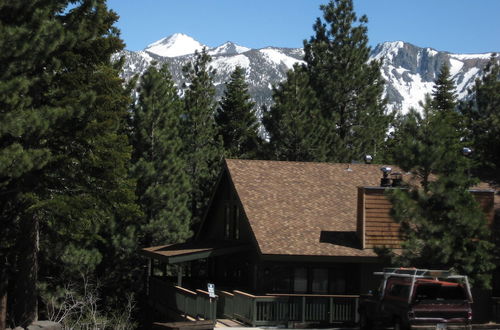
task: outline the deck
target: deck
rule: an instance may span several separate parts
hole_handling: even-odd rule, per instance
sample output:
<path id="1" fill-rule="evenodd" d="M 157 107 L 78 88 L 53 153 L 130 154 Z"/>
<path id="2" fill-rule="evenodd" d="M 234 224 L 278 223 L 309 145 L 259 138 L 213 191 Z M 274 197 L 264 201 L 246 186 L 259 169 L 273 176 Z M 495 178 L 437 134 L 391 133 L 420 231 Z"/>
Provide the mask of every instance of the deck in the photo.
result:
<path id="1" fill-rule="evenodd" d="M 331 324 L 354 325 L 358 320 L 357 310 L 359 299 L 359 295 L 323 295 L 301 294 L 277 294 L 257 296 L 252 294 L 236 290 L 232 291 L 217 291 L 217 299 L 211 299 L 207 291 L 199 290 L 192 291 L 175 285 L 156 277 L 149 277 L 149 297 L 152 304 L 156 306 L 160 305 L 187 317 L 209 320 L 224 319 L 233 320 L 252 327 L 269 326 L 279 326 L 294 327 L 301 324 L 316 324 L 320 325 Z"/>

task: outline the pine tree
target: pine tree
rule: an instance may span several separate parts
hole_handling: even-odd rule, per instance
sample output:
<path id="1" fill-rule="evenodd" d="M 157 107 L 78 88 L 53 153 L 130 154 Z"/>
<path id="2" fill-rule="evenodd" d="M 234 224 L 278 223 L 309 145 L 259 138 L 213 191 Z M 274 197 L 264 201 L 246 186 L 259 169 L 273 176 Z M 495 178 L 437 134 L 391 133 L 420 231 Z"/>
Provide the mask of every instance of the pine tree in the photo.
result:
<path id="1" fill-rule="evenodd" d="M 474 86 L 469 93 L 469 101 L 461 105 L 460 109 L 464 116 L 468 132 L 466 139 L 470 142 L 474 152 L 474 156 L 478 163 L 477 173 L 485 179 L 490 180 L 500 181 L 499 168 L 500 170 L 500 60 L 494 53 L 485 69 L 485 74 L 481 79 L 477 79 Z"/>
<path id="2" fill-rule="evenodd" d="M 29 2 L 1 2 L 0 7 L 0 23 L 2 27 L 2 42 L 0 46 L 0 136 L 0 232 L 2 239 L 0 243 L 0 281 L 0 298 L 5 300 L 8 286 L 15 286 L 18 293 L 24 289 L 27 293 L 22 301 L 17 298 L 17 305 L 10 309 L 9 318 L 18 324 L 24 325 L 36 318 L 37 297 L 35 288 L 37 276 L 36 260 L 37 256 L 38 218 L 28 213 L 33 200 L 32 190 L 36 188 L 36 173 L 45 167 L 52 157 L 49 148 L 41 137 L 46 136 L 54 122 L 63 115 L 64 110 L 46 106 L 40 100 L 40 95 L 37 91 L 43 90 L 52 80 L 51 71 L 59 68 L 58 61 L 51 56 L 56 48 L 61 47 L 66 41 L 62 27 L 53 15 L 53 11 L 65 5 L 63 1 L 47 4 L 40 1 Z M 24 244 L 16 240 L 20 230 L 24 231 L 25 239 Z M 23 270 L 25 278 L 16 278 L 16 270 Z M 14 297 L 11 291 L 8 301 L 12 302 Z M 17 254 L 22 254 L 23 260 L 17 258 Z"/>
<path id="3" fill-rule="evenodd" d="M 449 65 L 445 62 L 441 67 L 440 71 L 434 85 L 432 95 L 433 98 L 432 101 L 433 108 L 439 111 L 443 111 L 450 112 L 455 111 L 457 104 L 457 96 L 455 93 L 455 84 L 451 78 L 450 69 Z"/>
<path id="4" fill-rule="evenodd" d="M 0 88 L 3 92 L 1 98 L 2 107 L 0 137 L 2 164 L 0 168 L 2 203 L 2 230 L 8 230 L 17 240 L 2 251 L 2 260 L 10 261 L 8 278 L 2 277 L 2 288 L 8 279 L 12 288 L 9 297 L 11 323 L 26 326 L 37 317 L 37 298 L 38 261 L 43 264 L 40 280 L 45 280 L 45 276 L 73 274 L 86 267 L 95 270 L 108 246 L 98 247 L 97 241 L 112 242 L 102 238 L 107 224 L 116 224 L 118 218 L 129 219 L 135 209 L 133 201 L 133 183 L 127 178 L 127 168 L 131 150 L 126 136 L 121 131 L 125 122 L 129 98 L 118 75 L 119 69 L 111 65 L 110 57 L 124 46 L 112 25 L 118 16 L 107 10 L 104 1 L 83 1 L 68 8 L 70 1 L 34 1 L 0 5 L 1 27 L 9 31 L 7 42 L 3 43 L 0 58 L 2 63 Z"/>
<path id="5" fill-rule="evenodd" d="M 411 110 L 398 127 L 395 137 L 397 141 L 393 156 L 397 163 L 404 171 L 413 173 L 417 180 L 405 189 L 393 189 L 388 194 L 394 206 L 390 213 L 396 221 L 401 224 L 401 234 L 404 239 L 401 253 L 392 255 L 393 261 L 396 265 L 429 268 L 452 268 L 461 273 L 469 275 L 474 282 L 480 286 L 489 287 L 490 273 L 493 266 L 491 256 L 492 245 L 485 215 L 468 189 L 476 182 L 469 174 L 470 161 L 461 154 L 464 144 L 461 131 L 457 129 L 457 114 L 454 110 L 454 94 L 454 85 L 446 84 L 448 74 L 445 68 L 436 81 L 433 98 L 427 100 L 423 107 L 423 114 Z M 383 249 L 378 252 L 384 253 Z"/>
<path id="6" fill-rule="evenodd" d="M 375 154 L 378 147 L 383 143 L 392 116 L 386 115 L 385 106 L 386 101 L 383 97 L 384 80 L 380 77 L 380 61 L 369 61 L 370 48 L 368 44 L 367 31 L 367 19 L 365 15 L 358 19 L 353 9 L 352 0 L 332 0 L 327 4 L 320 7 L 323 12 L 324 21 L 318 18 L 314 26 L 315 35 L 308 41 L 304 41 L 305 60 L 311 86 L 316 93 L 323 123 L 328 125 L 326 141 L 331 144 L 327 156 L 327 161 L 346 162 L 362 159 L 364 155 L 368 153 Z"/>
<path id="7" fill-rule="evenodd" d="M 216 109 L 215 92 L 213 81 L 215 71 L 209 64 L 211 59 L 205 48 L 200 52 L 195 52 L 194 61 L 184 67 L 183 71 L 186 82 L 184 86 L 184 109 L 181 118 L 182 135 L 184 139 L 183 148 L 183 153 L 187 161 L 187 171 L 190 178 L 191 191 L 190 208 L 194 226 L 200 222 L 206 208 L 217 177 L 220 171 L 222 152 L 221 142 L 217 137 L 217 130 L 214 118 L 214 114 Z"/>
<path id="8" fill-rule="evenodd" d="M 87 279 L 99 278 L 104 299 L 102 303 L 110 308 L 115 303 L 122 303 L 129 288 L 139 288 L 141 271 L 136 254 L 137 249 L 136 228 L 140 213 L 135 201 L 135 182 L 128 177 L 131 148 L 126 133 L 130 90 L 123 88 L 123 81 L 119 76 L 122 62 L 112 63 L 111 57 L 124 46 L 113 25 L 118 16 L 107 9 L 103 1 L 88 1 L 76 7 L 61 18 L 67 31 L 71 31 L 73 47 L 62 49 L 57 55 L 64 68 L 57 77 L 57 85 L 61 88 L 52 92 L 51 100 L 71 110 L 71 115 L 53 128 L 59 133 L 50 140 L 51 148 L 57 155 L 57 161 L 51 164 L 50 172 L 65 183 L 64 189 L 53 191 L 43 209 L 50 216 L 41 233 L 41 261 L 43 272 L 40 279 L 50 293 L 72 282 L 80 282 L 83 273 Z"/>
<path id="9" fill-rule="evenodd" d="M 322 124 L 315 93 L 310 87 L 307 73 L 301 65 L 296 64 L 293 69 L 288 72 L 286 80 L 273 89 L 273 104 L 270 109 L 263 112 L 263 123 L 269 138 L 267 149 L 268 158 L 280 160 L 297 161 L 325 161 L 328 144 L 326 140 L 325 128 Z"/>
<path id="10" fill-rule="evenodd" d="M 422 109 L 421 113 L 415 109 L 410 109 L 409 113 L 403 116 L 396 126 L 395 141 L 391 141 L 392 147 L 392 154 L 389 158 L 402 167 L 403 170 L 419 173 L 420 177 L 420 182 L 425 189 L 427 185 L 431 174 L 439 173 L 446 175 L 453 172 L 459 167 L 464 167 L 465 158 L 457 157 L 457 152 L 466 147 L 462 138 L 464 134 L 461 117 L 456 110 L 457 101 L 455 91 L 455 85 L 450 76 L 449 67 L 444 63 L 433 87 L 432 99 L 429 95 L 421 105 Z"/>
<path id="11" fill-rule="evenodd" d="M 255 102 L 252 101 L 248 92 L 248 86 L 245 80 L 245 71 L 242 67 L 237 66 L 231 75 L 230 80 L 226 85 L 226 89 L 216 113 L 215 118 L 219 133 L 222 139 L 226 157 L 251 159 L 256 157 L 261 143 L 261 139 L 258 132 L 259 127 L 259 123 L 254 110 Z"/>
<path id="12" fill-rule="evenodd" d="M 142 243 L 147 246 L 181 242 L 190 237 L 189 186 L 189 179 L 186 174 L 186 161 L 181 155 L 182 141 L 179 131 L 180 118 L 182 105 L 167 65 L 165 65 L 159 70 L 152 66 L 142 76 L 139 89 L 139 99 L 133 110 L 134 150 L 135 165 L 134 174 L 138 181 L 137 188 L 137 193 L 146 217 L 146 223 L 142 230 L 146 236 Z"/>

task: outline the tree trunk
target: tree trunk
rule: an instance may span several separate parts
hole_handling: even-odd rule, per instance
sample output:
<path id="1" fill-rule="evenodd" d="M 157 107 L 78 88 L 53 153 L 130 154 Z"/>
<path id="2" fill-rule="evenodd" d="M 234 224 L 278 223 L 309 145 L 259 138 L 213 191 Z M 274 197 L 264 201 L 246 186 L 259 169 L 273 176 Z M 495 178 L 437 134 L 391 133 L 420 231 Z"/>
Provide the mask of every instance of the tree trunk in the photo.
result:
<path id="1" fill-rule="evenodd" d="M 9 317 L 16 326 L 26 327 L 36 320 L 38 315 L 37 292 L 36 288 L 38 265 L 37 259 L 39 235 L 39 225 L 37 215 L 27 215 L 20 220 L 20 230 L 16 245 L 17 258 L 16 263 L 16 270 L 17 276 L 13 277 L 14 284 L 12 300 L 12 315 Z"/>
<path id="2" fill-rule="evenodd" d="M 6 329 L 6 325 L 7 305 L 7 292 L 6 288 L 1 287 L 3 288 L 0 288 L 0 330 L 4 330 Z M 0 284 L 0 287 L 4 285 Z"/>

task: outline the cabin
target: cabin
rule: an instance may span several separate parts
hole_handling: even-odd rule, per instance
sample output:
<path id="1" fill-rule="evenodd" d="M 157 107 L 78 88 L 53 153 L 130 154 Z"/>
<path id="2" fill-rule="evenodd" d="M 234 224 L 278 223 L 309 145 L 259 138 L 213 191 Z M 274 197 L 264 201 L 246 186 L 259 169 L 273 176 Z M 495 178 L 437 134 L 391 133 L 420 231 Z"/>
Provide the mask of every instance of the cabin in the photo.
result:
<path id="1" fill-rule="evenodd" d="M 234 319 L 253 326 L 280 325 L 294 326 L 305 323 L 357 323 L 357 303 L 360 295 L 377 286 L 380 280 L 372 275 L 385 265 L 373 250 L 375 246 L 388 246 L 397 249 L 400 243 L 399 225 L 392 220 L 389 213 L 391 206 L 384 193 L 391 186 L 412 178 L 396 168 L 384 175 L 377 164 L 345 164 L 227 159 L 205 216 L 194 238 L 186 243 L 144 248 L 141 253 L 148 258 L 148 295 L 152 307 L 164 314 L 174 311 L 195 317 Z M 473 192 L 492 223 L 494 216 L 494 190 L 476 188 Z M 207 283 L 215 285 L 215 294 L 207 291 Z"/>

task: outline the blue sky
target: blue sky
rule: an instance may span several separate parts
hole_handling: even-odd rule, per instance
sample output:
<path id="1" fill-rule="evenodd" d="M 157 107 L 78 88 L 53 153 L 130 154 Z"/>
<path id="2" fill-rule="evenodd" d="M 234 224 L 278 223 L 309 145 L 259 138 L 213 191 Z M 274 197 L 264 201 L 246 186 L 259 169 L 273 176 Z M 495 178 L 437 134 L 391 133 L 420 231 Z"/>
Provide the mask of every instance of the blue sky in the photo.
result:
<path id="1" fill-rule="evenodd" d="M 267 46 L 288 47 L 302 47 L 302 41 L 309 38 L 313 33 L 312 26 L 316 18 L 322 15 L 319 6 L 328 0 L 108 0 L 108 6 L 121 16 L 117 25 L 129 50 L 141 50 L 151 43 L 175 33 L 183 33 L 210 47 L 215 47 L 229 41 L 251 48 L 262 48 Z M 354 8 L 359 17 L 362 13 L 368 15 L 368 34 L 371 47 L 380 42 L 402 40 L 418 46 L 456 53 L 467 53 L 500 52 L 500 0 L 354 0 Z"/>

